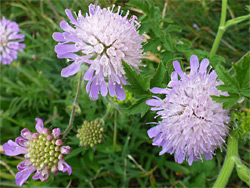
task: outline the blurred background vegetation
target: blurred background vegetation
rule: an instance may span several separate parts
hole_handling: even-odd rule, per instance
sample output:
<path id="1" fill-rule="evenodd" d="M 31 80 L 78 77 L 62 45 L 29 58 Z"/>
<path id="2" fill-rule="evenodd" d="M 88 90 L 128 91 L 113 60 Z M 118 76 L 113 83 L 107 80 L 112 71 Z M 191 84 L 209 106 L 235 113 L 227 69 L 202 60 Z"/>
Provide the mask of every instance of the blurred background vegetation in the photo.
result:
<path id="1" fill-rule="evenodd" d="M 190 166 L 185 162 L 181 165 L 175 162 L 172 155 L 166 154 L 162 156 L 157 155 L 161 149 L 151 145 L 152 141 L 148 137 L 146 132 L 152 126 L 145 123 L 154 121 L 154 113 L 147 112 L 142 119 L 140 114 L 130 115 L 128 108 L 135 100 L 131 93 L 127 93 L 127 99 L 123 102 L 119 102 L 115 99 L 108 97 L 101 97 L 96 101 L 91 101 L 85 90 L 86 83 L 83 83 L 79 100 L 79 105 L 74 123 L 74 128 L 68 136 L 67 144 L 72 147 L 72 151 L 66 158 L 67 162 L 73 167 L 73 172 L 71 176 L 62 173 L 52 174 L 47 182 L 36 181 L 30 178 L 28 183 L 23 187 L 67 187 L 184 187 L 211 187 L 215 181 L 224 159 L 225 152 L 216 151 L 216 155 L 211 161 L 195 162 Z M 58 127 L 64 130 L 67 126 L 75 95 L 77 78 L 73 76 L 69 78 L 61 78 L 60 73 L 62 68 L 67 66 L 67 61 L 63 59 L 57 59 L 54 50 L 56 43 L 52 38 L 53 32 L 60 32 L 59 22 L 63 20 L 69 21 L 64 11 L 67 7 L 73 11 L 88 12 L 88 4 L 97 2 L 86 0 L 2 0 L 0 4 L 0 16 L 18 23 L 25 38 L 26 47 L 17 60 L 6 66 L 0 65 L 0 74 L 1 80 L 0 111 L 1 145 L 10 139 L 14 139 L 20 135 L 20 130 L 25 127 L 35 131 L 35 118 L 40 118 L 44 120 L 47 127 Z M 167 82 L 172 68 L 170 65 L 173 59 L 183 59 L 183 63 L 186 63 L 191 54 L 197 54 L 201 59 L 208 57 L 211 48 L 218 28 L 220 17 L 221 1 L 215 0 L 188 0 L 184 1 L 162 0 L 135 0 L 129 1 L 117 0 L 99 0 L 98 4 L 102 7 L 107 7 L 113 4 L 122 6 L 123 14 L 130 9 L 130 15 L 135 14 L 141 23 L 140 32 L 147 40 L 144 45 L 145 52 L 149 53 L 142 61 L 147 67 L 143 69 L 143 75 L 148 76 L 154 71 L 161 60 L 168 69 L 165 82 Z M 224 63 L 228 68 L 249 50 L 249 21 L 231 27 L 224 35 L 217 54 L 211 64 Z M 76 130 L 85 120 L 90 121 L 104 116 L 106 111 L 105 134 L 104 142 L 93 149 L 79 146 L 79 142 L 76 137 Z M 0 168 L 1 187 L 15 187 L 14 175 L 17 171 L 16 166 L 23 158 L 5 156 L 1 148 Z M 227 17 L 229 19 L 248 14 L 246 7 L 249 1 L 229 1 Z M 248 167 L 250 162 L 249 138 L 240 141 L 239 149 L 240 157 Z M 234 171 L 227 187 L 246 187 Z"/>

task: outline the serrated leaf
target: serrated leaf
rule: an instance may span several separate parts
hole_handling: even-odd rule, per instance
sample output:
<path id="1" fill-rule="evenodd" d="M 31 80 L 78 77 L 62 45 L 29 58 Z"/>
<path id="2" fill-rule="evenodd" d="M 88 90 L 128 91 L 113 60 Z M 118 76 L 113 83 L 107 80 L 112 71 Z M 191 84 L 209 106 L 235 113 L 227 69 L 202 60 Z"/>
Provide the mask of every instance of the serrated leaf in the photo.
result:
<path id="1" fill-rule="evenodd" d="M 178 25 L 169 25 L 164 31 L 165 33 L 174 32 L 181 32 L 182 31 L 182 27 Z"/>
<path id="2" fill-rule="evenodd" d="M 126 73 L 125 75 L 127 78 L 127 80 L 125 80 L 131 84 L 129 85 L 124 85 L 124 88 L 133 93 L 141 95 L 146 94 L 148 93 L 149 89 L 149 83 L 150 85 L 149 79 L 144 79 L 141 75 L 136 73 L 136 71 L 131 68 L 128 64 L 123 61 L 123 66 Z"/>
<path id="3" fill-rule="evenodd" d="M 162 81 L 163 81 L 165 74 L 166 70 L 165 67 L 161 61 L 158 66 L 156 72 L 150 82 L 150 88 L 156 87 L 160 87 Z"/>
<path id="4" fill-rule="evenodd" d="M 235 78 L 234 78 L 230 75 L 228 71 L 227 72 L 223 66 L 219 64 L 219 65 L 216 66 L 215 71 L 217 74 L 219 79 L 223 82 L 225 83 L 223 84 L 230 86 L 230 87 L 235 89 L 235 90 L 239 91 L 239 87 L 238 87 L 239 85 Z"/>
<path id="5" fill-rule="evenodd" d="M 141 10 L 146 14 L 147 14 L 151 11 L 149 11 L 149 6 L 147 2 L 144 1 L 146 0 L 132 0 L 127 3 L 126 4 L 126 5 L 131 6 L 137 8 Z"/>
<path id="6" fill-rule="evenodd" d="M 244 90 L 240 93 L 243 95 L 247 97 L 250 97 L 250 89 L 246 90 Z"/>
<path id="7" fill-rule="evenodd" d="M 233 105 L 237 103 L 240 98 L 240 96 L 236 94 L 231 94 L 228 96 L 221 96 L 223 95 L 217 96 L 211 96 L 211 97 L 214 101 L 219 103 L 223 103 L 223 108 L 226 109 L 230 109 Z"/>
<path id="8" fill-rule="evenodd" d="M 223 92 L 227 92 L 238 93 L 238 90 L 227 85 L 219 85 L 215 87 Z"/>
<path id="9" fill-rule="evenodd" d="M 250 86 L 250 52 L 249 52 L 243 56 L 237 63 L 233 64 L 234 70 L 235 68 L 236 78 L 239 83 L 240 88 L 249 88 Z"/>
<path id="10" fill-rule="evenodd" d="M 237 173 L 240 179 L 245 182 L 249 187 L 250 185 L 250 169 L 242 163 L 239 157 L 233 156 L 232 155 L 232 160 L 235 162 Z"/>
<path id="11" fill-rule="evenodd" d="M 156 48 L 160 45 L 161 41 L 161 39 L 149 39 L 145 45 L 144 47 L 144 51 L 147 51 L 145 52 L 150 51 L 154 53 L 155 53 L 159 50 Z"/>
<path id="12" fill-rule="evenodd" d="M 170 52 L 174 52 L 174 50 L 172 38 L 170 34 L 166 34 L 164 37 L 163 41 L 163 45 L 166 50 Z"/>
<path id="13" fill-rule="evenodd" d="M 126 111 L 128 111 L 128 114 L 138 114 L 139 112 L 141 113 L 141 117 L 143 117 L 149 109 L 149 107 L 146 103 L 146 101 L 149 99 L 147 98 L 143 98 L 139 100 L 136 103 L 129 107 Z"/>

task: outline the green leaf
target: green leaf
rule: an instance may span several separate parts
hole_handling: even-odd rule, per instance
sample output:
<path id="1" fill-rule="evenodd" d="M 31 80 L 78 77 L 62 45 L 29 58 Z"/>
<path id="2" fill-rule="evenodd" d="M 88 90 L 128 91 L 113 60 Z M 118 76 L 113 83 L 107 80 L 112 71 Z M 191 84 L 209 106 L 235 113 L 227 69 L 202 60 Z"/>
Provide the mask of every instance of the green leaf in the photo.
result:
<path id="1" fill-rule="evenodd" d="M 230 87 L 235 89 L 235 90 L 239 91 L 238 82 L 230 75 L 228 71 L 226 71 L 224 67 L 220 64 L 218 64 L 215 69 L 215 71 L 217 74 L 219 79 L 224 82 L 225 85 L 229 85 Z"/>
<path id="2" fill-rule="evenodd" d="M 133 93 L 140 95 L 147 94 L 149 90 L 149 84 L 150 84 L 149 80 L 145 79 L 139 74 L 136 73 L 128 64 L 123 61 L 123 66 L 126 73 L 125 75 L 127 78 L 127 82 L 131 83 L 129 84 L 131 85 L 124 85 L 124 88 Z"/>
<path id="3" fill-rule="evenodd" d="M 163 31 L 166 33 L 172 32 L 176 33 L 177 32 L 181 32 L 182 31 L 182 27 L 178 25 L 170 25 Z"/>
<path id="4" fill-rule="evenodd" d="M 182 172 L 184 174 L 188 174 L 190 173 L 189 169 L 175 162 L 166 161 L 165 163 L 164 161 L 164 164 L 167 168 L 172 170 L 176 172 Z"/>
<path id="5" fill-rule="evenodd" d="M 245 182 L 249 187 L 250 185 L 250 169 L 242 163 L 239 157 L 233 156 L 232 155 L 232 160 L 235 162 L 237 173 L 240 179 Z"/>
<path id="6" fill-rule="evenodd" d="M 166 70 L 165 67 L 161 61 L 158 66 L 156 72 L 150 82 L 150 88 L 156 87 L 160 87 L 162 81 L 163 81 L 165 74 Z"/>
<path id="7" fill-rule="evenodd" d="M 149 109 L 149 107 L 146 103 L 146 101 L 149 99 L 147 98 L 143 98 L 137 101 L 136 102 L 136 103 L 131 106 L 126 110 L 128 113 L 129 114 L 138 114 L 139 112 L 141 113 L 141 117 L 143 117 Z"/>
<path id="8" fill-rule="evenodd" d="M 233 25 L 237 24 L 246 20 L 249 20 L 250 16 L 250 13 L 249 15 L 241 16 L 234 19 L 228 20 L 225 25 L 225 29 L 226 28 Z"/>
<path id="9" fill-rule="evenodd" d="M 227 85 L 219 85 L 215 87 L 223 92 L 227 92 L 238 93 L 238 90 Z"/>
<path id="10" fill-rule="evenodd" d="M 211 96 L 214 101 L 219 103 L 223 103 L 223 108 L 226 109 L 230 109 L 233 105 L 237 103 L 240 98 L 240 96 L 236 94 L 231 94 L 228 96 L 221 96 L 223 95 L 217 96 Z"/>
<path id="11" fill-rule="evenodd" d="M 236 78 L 238 82 L 239 82 L 240 88 L 249 88 L 250 86 L 250 52 L 249 52 L 243 56 L 237 63 L 233 64 L 234 70 L 235 68 Z"/>
<path id="12" fill-rule="evenodd" d="M 166 34 L 163 40 L 163 45 L 166 50 L 170 52 L 174 52 L 173 42 L 172 38 L 170 34 Z"/>
<path id="13" fill-rule="evenodd" d="M 145 52 L 150 51 L 154 53 L 155 53 L 159 50 L 156 48 L 160 45 L 161 41 L 161 39 L 149 39 L 147 42 L 147 44 L 145 44 L 144 49 Z"/>
<path id="14" fill-rule="evenodd" d="M 145 0 L 132 0 L 127 3 L 126 4 L 126 5 L 131 6 L 137 8 L 141 10 L 146 14 L 150 13 L 149 9 L 150 9 L 148 4 L 149 3 L 145 2 Z"/>

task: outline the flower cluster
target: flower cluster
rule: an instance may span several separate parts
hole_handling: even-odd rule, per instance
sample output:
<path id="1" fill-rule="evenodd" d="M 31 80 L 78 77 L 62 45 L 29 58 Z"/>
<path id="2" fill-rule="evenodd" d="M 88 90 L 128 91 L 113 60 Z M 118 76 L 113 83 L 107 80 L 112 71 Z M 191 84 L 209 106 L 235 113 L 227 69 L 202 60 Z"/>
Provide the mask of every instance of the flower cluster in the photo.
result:
<path id="1" fill-rule="evenodd" d="M 62 146 L 63 141 L 60 137 L 60 129 L 58 128 L 53 129 L 52 131 L 44 127 L 42 119 L 36 118 L 37 123 L 36 126 L 37 133 L 32 133 L 26 128 L 21 131 L 21 137 L 17 137 L 15 141 L 10 140 L 3 145 L 3 149 L 6 155 L 13 156 L 21 154 L 24 154 L 25 160 L 18 164 L 17 168 L 19 171 L 16 175 L 16 184 L 20 186 L 25 182 L 32 173 L 36 171 L 35 175 L 32 178 L 36 180 L 39 179 L 42 181 L 48 181 L 50 171 L 55 174 L 59 171 L 66 172 L 66 170 L 70 176 L 72 169 L 64 160 L 64 155 L 69 154 L 70 152 L 70 146 Z"/>
<path id="2" fill-rule="evenodd" d="M 77 130 L 78 132 L 79 133 L 75 136 L 80 139 L 80 145 L 83 146 L 83 145 L 86 146 L 94 147 L 97 144 L 102 142 L 103 134 L 104 130 L 101 125 L 100 121 L 97 120 L 89 122 L 85 121 L 84 121 L 83 125 Z"/>
<path id="3" fill-rule="evenodd" d="M 157 111 L 158 116 L 161 116 L 162 121 L 158 122 L 156 126 L 148 130 L 148 134 L 150 138 L 154 138 L 153 145 L 160 146 L 162 147 L 161 155 L 167 152 L 171 154 L 175 153 L 175 159 L 178 163 L 182 163 L 186 157 L 190 166 L 193 161 L 202 160 L 202 153 L 207 160 L 212 158 L 214 154 L 214 150 L 218 147 L 222 148 L 222 144 L 226 141 L 224 139 L 228 133 L 228 127 L 226 124 L 230 121 L 229 112 L 230 111 L 222 109 L 222 104 L 217 103 L 212 100 L 211 95 L 227 95 L 227 93 L 223 93 L 216 89 L 216 86 L 221 83 L 216 81 L 217 76 L 215 72 L 208 73 L 207 70 L 209 63 L 208 59 L 203 59 L 200 64 L 197 56 L 193 55 L 190 60 L 191 71 L 189 75 L 183 72 L 178 61 L 174 61 L 173 63 L 175 70 L 172 74 L 170 83 L 167 85 L 172 88 L 152 88 L 150 92 L 157 94 L 165 94 L 165 99 L 154 96 L 155 99 L 151 99 L 146 102 L 149 106 L 154 106 L 150 109 L 153 111 Z M 182 78 L 178 81 L 178 75 Z"/>
<path id="4" fill-rule="evenodd" d="M 3 65 L 10 64 L 14 59 L 18 59 L 17 58 L 18 51 L 23 51 L 23 49 L 25 46 L 25 44 L 21 43 L 24 39 L 25 35 L 19 33 L 20 31 L 18 24 L 14 22 L 7 20 L 6 20 L 4 16 L 2 20 L 0 20 L 0 64 L 5 64 Z"/>
<path id="5" fill-rule="evenodd" d="M 106 96 L 108 92 L 113 98 L 116 94 L 117 100 L 124 100 L 126 96 L 122 85 L 127 85 L 124 69 L 123 71 L 122 60 L 139 71 L 140 60 L 142 57 L 142 37 L 136 29 L 140 26 L 135 16 L 128 20 L 129 10 L 124 17 L 121 16 L 122 12 L 119 6 L 117 12 L 113 13 L 114 6 L 110 9 L 102 9 L 98 6 L 91 4 L 89 6 L 89 13 L 84 17 L 81 13 L 81 11 L 75 15 L 77 19 L 73 16 L 70 10 L 66 9 L 65 11 L 71 22 L 76 28 L 71 27 L 66 21 L 61 21 L 60 26 L 64 31 L 63 33 L 56 32 L 53 35 L 54 40 L 61 42 L 54 48 L 58 58 L 65 58 L 69 61 L 72 61 L 72 64 L 62 70 L 61 74 L 64 78 L 75 74 L 80 71 L 81 64 L 86 63 L 90 65 L 83 78 L 88 81 L 86 88 L 89 95 L 92 100 L 98 100 L 99 91 L 102 96 Z M 106 77 L 108 80 L 108 85 L 106 82 Z"/>

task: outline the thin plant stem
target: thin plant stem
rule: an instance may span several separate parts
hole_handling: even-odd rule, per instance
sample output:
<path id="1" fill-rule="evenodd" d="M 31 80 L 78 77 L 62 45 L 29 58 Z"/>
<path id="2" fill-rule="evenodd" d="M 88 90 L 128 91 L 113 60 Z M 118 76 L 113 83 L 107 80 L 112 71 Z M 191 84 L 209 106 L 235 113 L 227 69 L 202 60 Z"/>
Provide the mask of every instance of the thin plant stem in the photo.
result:
<path id="1" fill-rule="evenodd" d="M 225 26 L 226 19 L 227 7 L 227 0 L 222 0 L 222 4 L 221 15 L 220 23 L 217 34 L 212 47 L 210 54 L 210 61 L 211 59 L 214 55 L 215 55 L 221 40 L 224 33 L 226 29 Z"/>
<path id="2" fill-rule="evenodd" d="M 117 146 L 116 145 L 117 131 L 117 121 L 116 123 L 117 117 L 117 111 L 115 111 L 114 116 L 114 128 L 113 143 L 113 150 L 115 153 Z"/>
<path id="3" fill-rule="evenodd" d="M 222 188 L 226 187 L 227 184 L 232 172 L 234 168 L 234 161 L 232 160 L 232 156 L 237 156 L 238 158 L 238 139 L 237 135 L 236 135 L 232 133 L 232 137 L 230 138 L 229 136 L 228 140 L 228 144 L 227 153 L 223 166 L 217 179 L 213 187 L 214 188 Z"/>
<path id="4" fill-rule="evenodd" d="M 68 127 L 67 128 L 64 132 L 63 134 L 63 138 L 69 133 L 73 125 L 74 118 L 76 107 L 77 109 L 77 104 L 80 92 L 81 83 L 82 79 L 82 74 L 80 71 L 78 75 L 79 77 L 78 84 L 76 94 L 74 101 L 74 102 L 70 118 Z"/>

